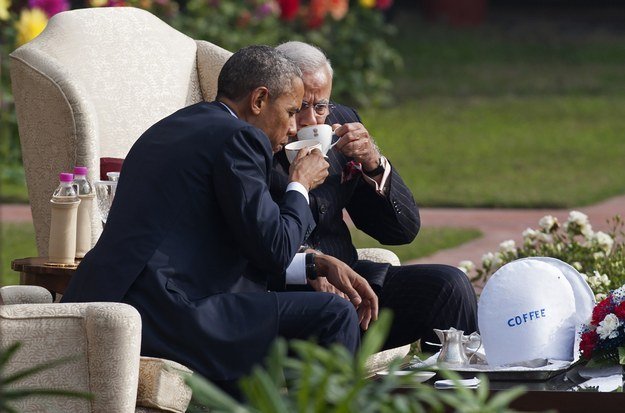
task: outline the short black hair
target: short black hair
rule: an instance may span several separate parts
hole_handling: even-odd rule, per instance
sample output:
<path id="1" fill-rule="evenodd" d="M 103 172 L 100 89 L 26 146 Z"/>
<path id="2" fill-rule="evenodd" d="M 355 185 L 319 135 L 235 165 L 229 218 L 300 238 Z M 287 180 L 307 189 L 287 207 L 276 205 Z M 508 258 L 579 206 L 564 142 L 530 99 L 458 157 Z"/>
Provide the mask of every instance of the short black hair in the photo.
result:
<path id="1" fill-rule="evenodd" d="M 222 68 L 218 78 L 218 85 L 217 98 L 224 97 L 234 101 L 238 101 L 246 96 L 253 90 L 259 87 L 264 86 L 268 88 L 270 99 L 276 98 L 291 89 L 293 77 L 303 77 L 300 69 L 291 61 L 273 47 L 262 45 L 254 45 L 240 49 L 229 58 Z"/>

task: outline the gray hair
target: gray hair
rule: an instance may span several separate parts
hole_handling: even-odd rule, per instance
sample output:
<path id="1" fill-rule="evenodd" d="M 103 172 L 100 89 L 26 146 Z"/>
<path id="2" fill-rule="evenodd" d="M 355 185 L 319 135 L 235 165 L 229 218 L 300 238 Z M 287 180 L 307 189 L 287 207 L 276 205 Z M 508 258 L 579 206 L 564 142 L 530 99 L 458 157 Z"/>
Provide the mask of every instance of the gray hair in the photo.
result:
<path id="1" fill-rule="evenodd" d="M 329 71 L 331 78 L 333 75 L 333 71 L 330 60 L 327 57 L 322 50 L 315 46 L 305 43 L 297 41 L 288 41 L 290 42 L 283 43 L 276 47 L 277 50 L 281 52 L 298 66 L 303 73 L 312 73 L 318 71 L 321 67 L 325 65 Z"/>
<path id="2" fill-rule="evenodd" d="M 263 45 L 253 45 L 241 49 L 232 55 L 225 63 L 218 77 L 218 84 L 217 99 L 224 97 L 236 102 L 244 98 L 257 87 L 265 86 L 269 91 L 269 95 L 272 100 L 292 89 L 293 78 L 302 78 L 302 71 L 282 53 L 271 47 Z"/>

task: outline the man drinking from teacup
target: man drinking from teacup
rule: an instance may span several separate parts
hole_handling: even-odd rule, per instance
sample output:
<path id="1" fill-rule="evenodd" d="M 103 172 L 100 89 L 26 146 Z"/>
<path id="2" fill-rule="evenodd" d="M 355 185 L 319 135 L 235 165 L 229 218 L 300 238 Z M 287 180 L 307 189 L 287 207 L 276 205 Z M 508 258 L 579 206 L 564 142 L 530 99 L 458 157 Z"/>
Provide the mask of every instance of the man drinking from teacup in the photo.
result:
<path id="1" fill-rule="evenodd" d="M 417 340 L 438 342 L 432 330 L 453 327 L 469 333 L 476 330 L 476 296 L 466 275 L 455 267 L 435 264 L 425 265 L 392 266 L 359 259 L 343 216 L 344 207 L 356 226 L 383 244 L 394 245 L 411 243 L 420 229 L 419 211 L 410 190 L 404 183 L 395 167 L 382 155 L 354 109 L 330 102 L 333 72 L 329 61 L 320 49 L 301 42 L 289 42 L 276 47 L 302 70 L 305 89 L 302 106 L 296 118 L 299 139 L 308 138 L 310 126 L 328 124 L 334 129 L 333 148 L 323 144 L 323 151 L 327 151 L 330 174 L 325 182 L 310 192 L 310 206 L 316 221 L 316 228 L 306 241 L 306 248 L 340 259 L 365 278 L 379 296 L 380 306 L 393 309 L 394 321 L 384 348 L 389 348 L 411 343 Z M 278 200 L 283 196 L 288 180 L 289 163 L 282 150 L 274 158 L 271 189 L 273 198 Z M 308 285 L 315 290 L 342 294 L 323 277 L 308 281 Z"/>

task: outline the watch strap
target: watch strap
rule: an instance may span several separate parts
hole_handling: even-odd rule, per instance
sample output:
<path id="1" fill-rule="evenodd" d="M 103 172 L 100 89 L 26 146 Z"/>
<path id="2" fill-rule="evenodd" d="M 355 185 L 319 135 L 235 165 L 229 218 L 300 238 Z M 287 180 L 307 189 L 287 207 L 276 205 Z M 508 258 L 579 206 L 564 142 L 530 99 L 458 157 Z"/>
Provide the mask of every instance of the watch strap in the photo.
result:
<path id="1" fill-rule="evenodd" d="M 314 280 L 318 278 L 317 270 L 315 262 L 315 258 L 316 254 L 314 253 L 306 253 L 305 258 L 305 262 L 306 278 L 310 280 Z"/>

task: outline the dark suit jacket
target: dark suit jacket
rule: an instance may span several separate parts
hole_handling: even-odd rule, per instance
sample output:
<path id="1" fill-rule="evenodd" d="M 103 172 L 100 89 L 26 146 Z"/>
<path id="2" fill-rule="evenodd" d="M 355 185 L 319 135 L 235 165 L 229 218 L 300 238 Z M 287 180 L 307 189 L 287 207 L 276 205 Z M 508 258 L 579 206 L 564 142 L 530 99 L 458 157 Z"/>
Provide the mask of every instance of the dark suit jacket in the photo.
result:
<path id="1" fill-rule="evenodd" d="M 314 228 L 314 220 L 305 198 L 297 192 L 288 191 L 277 205 L 271 198 L 268 186 L 273 155 L 269 140 L 260 130 L 234 117 L 219 103 L 200 103 L 180 110 L 151 127 L 136 142 L 125 159 L 115 197 L 105 229 L 96 245 L 84 258 L 66 290 L 63 301 L 125 301 L 135 306 L 141 313 L 144 325 L 143 354 L 169 357 L 184 363 L 210 377 L 222 379 L 236 377 L 249 366 L 249 359 L 259 359 L 265 354 L 269 341 L 275 337 L 277 322 L 276 299 L 266 292 L 268 283 L 284 283 L 283 276 L 269 276 L 283 273 L 301 244 Z"/>
<path id="2" fill-rule="evenodd" d="M 385 198 L 381 196 L 360 176 L 341 184 L 341 177 L 344 166 L 351 160 L 332 148 L 327 155 L 330 166 L 330 174 L 324 183 L 310 192 L 310 207 L 317 225 L 305 244 L 311 247 L 338 258 L 353 267 L 374 285 L 382 286 L 387 266 L 379 266 L 358 262 L 356 250 L 353 245 L 347 224 L 343 220 L 343 208 L 347 210 L 355 226 L 383 244 L 394 245 L 410 243 L 418 233 L 420 226 L 419 212 L 410 190 L 403 181 L 395 167 L 392 168 L 389 189 Z M 288 162 L 283 150 L 275 156 L 271 185 L 272 196 L 277 200 L 281 199 L 288 181 Z M 362 122 L 354 109 L 338 104 L 326 120 L 327 124 Z"/>

